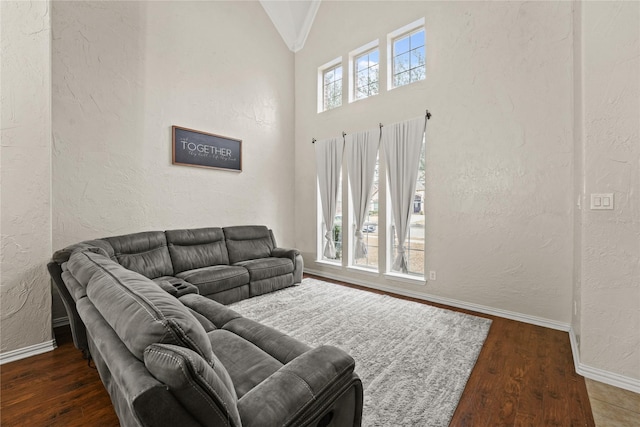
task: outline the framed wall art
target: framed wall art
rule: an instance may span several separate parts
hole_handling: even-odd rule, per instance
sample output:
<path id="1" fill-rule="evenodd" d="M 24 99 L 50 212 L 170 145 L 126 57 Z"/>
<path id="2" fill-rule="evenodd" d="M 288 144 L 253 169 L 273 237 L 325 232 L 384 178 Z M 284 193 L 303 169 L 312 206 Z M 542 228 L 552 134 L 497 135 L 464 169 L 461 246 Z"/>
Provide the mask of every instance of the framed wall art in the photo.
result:
<path id="1" fill-rule="evenodd" d="M 182 165 L 226 170 L 238 172 L 242 172 L 242 141 L 237 139 L 222 136 L 177 126 L 172 126 L 172 163 L 178 165 Z"/>

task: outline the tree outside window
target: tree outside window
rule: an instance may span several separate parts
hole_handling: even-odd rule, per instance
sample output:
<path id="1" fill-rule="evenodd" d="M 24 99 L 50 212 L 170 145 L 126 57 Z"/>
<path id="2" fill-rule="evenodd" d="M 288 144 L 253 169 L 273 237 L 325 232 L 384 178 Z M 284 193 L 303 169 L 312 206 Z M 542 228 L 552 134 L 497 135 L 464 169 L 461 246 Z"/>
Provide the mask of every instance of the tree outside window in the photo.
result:
<path id="1" fill-rule="evenodd" d="M 425 79 L 426 75 L 425 34 L 424 28 L 420 28 L 412 32 L 394 39 L 392 45 L 393 52 L 392 56 L 393 78 L 393 87 L 401 86 Z"/>
<path id="2" fill-rule="evenodd" d="M 342 105 L 342 65 L 338 65 L 323 71 L 323 100 L 324 111 L 338 107 Z"/>
<path id="3" fill-rule="evenodd" d="M 355 58 L 354 76 L 355 86 L 355 99 L 360 99 L 379 94 L 379 49 L 373 49 Z"/>

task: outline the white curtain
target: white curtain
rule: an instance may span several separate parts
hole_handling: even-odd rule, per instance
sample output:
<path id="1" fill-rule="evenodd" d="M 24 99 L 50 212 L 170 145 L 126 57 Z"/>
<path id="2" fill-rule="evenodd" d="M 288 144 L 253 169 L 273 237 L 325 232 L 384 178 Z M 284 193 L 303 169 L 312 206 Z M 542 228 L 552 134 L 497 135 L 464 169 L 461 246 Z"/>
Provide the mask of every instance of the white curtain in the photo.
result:
<path id="1" fill-rule="evenodd" d="M 355 241 L 354 256 L 356 260 L 367 256 L 367 247 L 364 241 L 364 236 L 362 230 L 367 215 L 369 202 L 371 197 L 373 180 L 375 171 L 377 155 L 380 143 L 380 133 L 378 129 L 360 132 L 345 136 L 345 150 L 352 200 L 355 225 Z"/>
<path id="2" fill-rule="evenodd" d="M 324 257 L 331 259 L 336 259 L 336 250 L 333 235 L 334 222 L 337 203 L 337 195 L 339 190 L 341 169 L 342 165 L 344 142 L 342 138 L 328 138 L 330 139 L 319 140 L 315 142 L 316 160 L 316 166 L 321 200 L 323 219 L 326 227 L 325 242 L 323 253 Z"/>
<path id="3" fill-rule="evenodd" d="M 414 200 L 421 150 L 426 127 L 426 117 L 384 126 L 382 133 L 382 144 L 386 159 L 388 174 L 389 191 L 391 202 L 391 207 L 398 245 L 398 253 L 393 265 L 392 270 L 408 273 L 408 263 L 405 251 L 405 242 L 409 231 L 411 214 Z"/>

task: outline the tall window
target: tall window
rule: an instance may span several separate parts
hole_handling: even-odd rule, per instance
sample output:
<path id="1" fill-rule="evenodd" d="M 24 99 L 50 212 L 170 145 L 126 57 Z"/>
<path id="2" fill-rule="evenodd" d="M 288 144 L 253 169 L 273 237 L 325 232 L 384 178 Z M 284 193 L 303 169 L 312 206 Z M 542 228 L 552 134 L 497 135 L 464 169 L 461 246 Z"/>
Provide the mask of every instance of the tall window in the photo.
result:
<path id="1" fill-rule="evenodd" d="M 342 193 L 342 174 L 340 174 L 339 186 L 339 190 L 337 195 L 336 206 L 336 212 L 334 220 L 333 234 L 333 238 L 336 249 L 336 256 L 335 260 L 342 260 L 343 249 L 342 247 L 343 225 Z"/>
<path id="2" fill-rule="evenodd" d="M 362 230 L 364 237 L 364 241 L 367 247 L 367 253 L 365 257 L 357 259 L 353 257 L 353 265 L 378 270 L 379 244 L 379 223 L 378 219 L 379 209 L 379 155 L 376 164 L 373 185 L 373 189 L 367 217 Z"/>
<path id="3" fill-rule="evenodd" d="M 425 249 L 425 182 L 425 143 L 423 139 L 416 185 L 416 190 L 414 196 L 408 236 L 405 243 L 405 248 L 408 261 L 408 270 L 407 274 L 424 277 Z M 398 243 L 394 227 L 396 226 L 392 224 L 392 231 L 393 241 L 392 245 L 393 249 L 393 256 L 397 255 L 398 249 Z"/>
<path id="4" fill-rule="evenodd" d="M 379 50 L 375 48 L 355 58 L 354 63 L 354 74 L 355 90 L 354 97 L 356 100 L 366 98 L 370 96 L 377 95 L 379 92 Z"/>
<path id="5" fill-rule="evenodd" d="M 324 111 L 338 107 L 342 105 L 342 66 L 339 64 L 327 69 L 323 71 L 323 101 Z"/>
<path id="6" fill-rule="evenodd" d="M 422 19 L 400 29 L 392 33 L 388 36 L 390 71 L 390 87 L 394 88 L 425 79 L 426 73 L 426 60 L 425 37 L 424 20 Z"/>
<path id="7" fill-rule="evenodd" d="M 315 141 L 316 167 L 318 182 L 319 207 L 318 212 L 322 226 L 318 227 L 320 232 L 319 239 L 319 259 L 338 260 L 342 259 L 342 218 L 343 214 L 342 205 L 342 166 L 344 150 L 344 138 L 335 137 Z"/>
<path id="8" fill-rule="evenodd" d="M 326 257 L 323 253 L 322 246 L 319 249 L 319 253 L 322 254 L 322 260 L 336 262 L 342 260 L 342 256 L 343 250 L 342 246 L 343 224 L 342 193 L 342 174 L 341 172 L 338 186 L 339 190 L 336 199 L 336 213 L 335 213 L 333 229 L 331 234 L 334 242 L 336 257 L 332 259 Z M 322 218 L 322 212 L 319 213 L 320 220 L 322 224 L 321 229 L 321 236 L 319 236 L 319 241 L 324 243 L 324 237 L 326 234 L 327 228 L 326 224 Z"/>

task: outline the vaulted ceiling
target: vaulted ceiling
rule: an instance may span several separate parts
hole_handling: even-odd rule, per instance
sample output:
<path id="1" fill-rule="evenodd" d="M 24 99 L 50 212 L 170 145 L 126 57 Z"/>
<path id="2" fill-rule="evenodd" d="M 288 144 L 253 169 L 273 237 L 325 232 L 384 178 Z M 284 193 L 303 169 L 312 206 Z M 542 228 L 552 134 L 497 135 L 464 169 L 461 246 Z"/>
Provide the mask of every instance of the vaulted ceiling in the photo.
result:
<path id="1" fill-rule="evenodd" d="M 296 52 L 303 48 L 305 42 L 314 20 L 317 11 L 320 5 L 321 0 L 260 0 L 261 4 L 279 32 L 284 41 L 291 51 Z"/>

